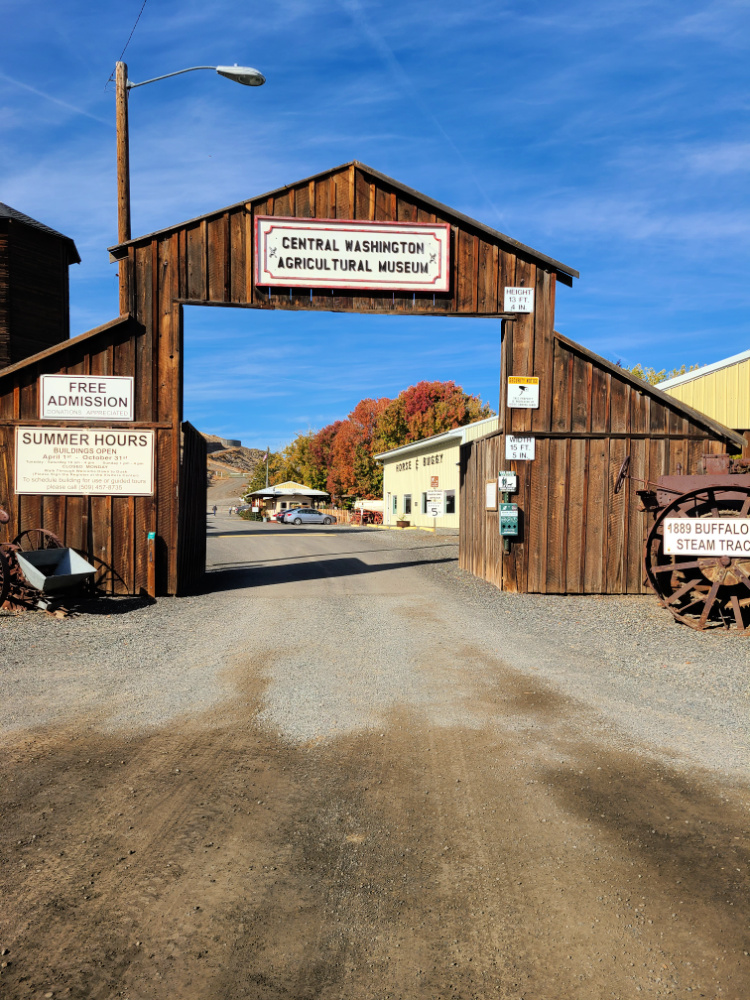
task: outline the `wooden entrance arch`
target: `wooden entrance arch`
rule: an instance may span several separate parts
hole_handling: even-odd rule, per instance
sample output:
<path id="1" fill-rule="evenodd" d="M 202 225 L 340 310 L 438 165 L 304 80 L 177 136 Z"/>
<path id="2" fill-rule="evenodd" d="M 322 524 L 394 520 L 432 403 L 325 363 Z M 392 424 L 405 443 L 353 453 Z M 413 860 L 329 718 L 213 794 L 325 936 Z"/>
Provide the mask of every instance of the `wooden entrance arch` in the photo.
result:
<path id="1" fill-rule="evenodd" d="M 205 566 L 205 445 L 199 433 L 182 421 L 183 305 L 205 305 L 253 308 L 487 317 L 503 319 L 502 375 L 539 377 L 539 409 L 507 409 L 502 395 L 499 432 L 466 446 L 462 455 L 461 510 L 461 566 L 505 589 L 539 592 L 618 593 L 641 592 L 640 546 L 644 528 L 632 483 L 613 501 L 610 482 L 625 453 L 632 453 L 634 475 L 649 479 L 678 470 L 696 473 L 702 452 L 741 451 L 745 441 L 731 430 L 636 379 L 554 331 L 556 282 L 571 285 L 578 272 L 355 161 L 277 190 L 110 248 L 121 274 L 121 318 L 0 371 L 0 501 L 11 509 L 6 538 L 30 527 L 46 527 L 89 556 L 100 569 L 99 586 L 112 593 L 183 594 L 199 583 Z M 135 421 L 117 427 L 155 429 L 156 480 L 154 497 L 14 496 L 14 432 L 17 425 L 40 424 L 37 391 L 39 375 L 56 373 L 76 375 L 132 375 L 136 382 Z M 360 290 L 348 295 L 336 290 L 257 287 L 254 277 L 254 223 L 257 216 L 447 224 L 451 234 L 451 289 L 441 294 Z M 503 467 L 517 470 L 523 530 L 509 554 L 502 552 L 496 515 L 485 508 L 485 486 Z M 532 462 L 509 462 L 505 457 L 505 437 L 512 432 L 537 438 L 537 458 Z M 502 311 L 505 287 L 534 288 L 534 312 L 505 317 Z M 151 550 L 156 562 L 155 582 L 148 569 Z"/>
<path id="2" fill-rule="evenodd" d="M 157 506 L 173 540 L 158 567 L 162 589 L 174 594 L 191 585 L 202 570 L 202 521 L 179 516 L 186 505 L 196 509 L 192 479 L 184 480 L 180 497 L 169 496 L 170 487 L 176 482 L 179 459 L 179 422 L 182 417 L 182 373 L 183 305 L 422 315 L 453 315 L 502 318 L 504 286 L 524 285 L 535 289 L 535 313 L 514 318 L 515 343 L 547 345 L 551 359 L 556 280 L 570 285 L 578 272 L 355 161 L 269 193 L 112 248 L 110 252 L 125 272 L 120 311 L 131 314 L 144 332 L 145 350 L 154 356 L 153 398 L 156 417 L 172 421 L 172 432 L 163 461 L 166 474 L 159 476 Z M 450 292 L 444 294 L 359 291 L 355 294 L 304 288 L 262 289 L 255 284 L 254 235 L 257 215 L 305 218 L 438 223 L 449 223 L 452 232 Z"/>
<path id="3" fill-rule="evenodd" d="M 137 593 L 147 587 L 148 532 L 156 533 L 156 591 L 176 595 L 192 588 L 203 574 L 205 557 L 205 482 L 200 437 L 182 421 L 183 305 L 502 318 L 504 287 L 524 285 L 535 290 L 535 312 L 512 317 L 514 354 L 533 356 L 535 373 L 552 372 L 556 281 L 571 285 L 578 272 L 358 162 L 351 162 L 279 189 L 110 248 L 111 257 L 119 263 L 121 280 L 120 319 L 0 372 L 0 432 L 6 458 L 0 496 L 11 501 L 11 532 L 43 524 L 100 561 L 104 587 L 116 593 Z M 156 493 L 153 498 L 90 498 L 12 497 L 13 424 L 38 418 L 37 376 L 56 372 L 135 375 L 138 391 L 134 426 L 155 427 L 157 435 Z M 258 288 L 254 279 L 254 219 L 260 215 L 323 219 L 447 223 L 451 230 L 451 288 L 443 294 L 359 290 L 354 294 L 303 288 Z"/>

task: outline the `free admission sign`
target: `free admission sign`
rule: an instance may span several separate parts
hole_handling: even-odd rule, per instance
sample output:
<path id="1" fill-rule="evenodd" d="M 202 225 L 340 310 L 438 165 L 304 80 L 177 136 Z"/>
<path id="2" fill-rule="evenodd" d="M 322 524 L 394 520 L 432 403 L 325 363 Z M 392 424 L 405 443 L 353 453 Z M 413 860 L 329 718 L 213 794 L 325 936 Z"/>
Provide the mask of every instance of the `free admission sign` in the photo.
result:
<path id="1" fill-rule="evenodd" d="M 260 216 L 256 218 L 255 279 L 258 286 L 320 288 L 351 288 L 443 292 L 450 291 L 450 226 L 446 224 L 428 224 L 307 219 Z"/>
<path id="2" fill-rule="evenodd" d="M 133 376 L 99 376 L 41 375 L 39 385 L 40 419 L 105 420 L 133 421 Z"/>

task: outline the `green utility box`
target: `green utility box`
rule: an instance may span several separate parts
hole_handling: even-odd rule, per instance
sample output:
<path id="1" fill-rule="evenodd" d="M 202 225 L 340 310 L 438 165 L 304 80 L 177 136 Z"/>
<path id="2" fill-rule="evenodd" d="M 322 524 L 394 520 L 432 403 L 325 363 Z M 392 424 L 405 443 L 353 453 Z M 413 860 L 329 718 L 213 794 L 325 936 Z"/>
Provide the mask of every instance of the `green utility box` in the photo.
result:
<path id="1" fill-rule="evenodd" d="M 500 527 L 500 535 L 504 537 L 513 537 L 518 536 L 518 524 L 519 520 L 518 505 L 514 503 L 501 503 L 499 507 Z"/>

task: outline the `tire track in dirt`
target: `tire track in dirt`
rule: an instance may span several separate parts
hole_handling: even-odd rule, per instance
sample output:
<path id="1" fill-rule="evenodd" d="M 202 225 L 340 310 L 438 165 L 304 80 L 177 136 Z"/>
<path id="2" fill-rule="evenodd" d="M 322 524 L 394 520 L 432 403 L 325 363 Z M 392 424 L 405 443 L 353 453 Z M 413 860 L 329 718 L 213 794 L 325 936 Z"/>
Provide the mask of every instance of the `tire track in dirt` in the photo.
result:
<path id="1" fill-rule="evenodd" d="M 401 707 L 384 714 L 381 726 L 303 745 L 287 742 L 258 722 L 271 654 L 238 661 L 231 674 L 236 695 L 219 709 L 136 736 L 102 732 L 95 721 L 6 739 L 0 795 L 3 819 L 0 845 L 4 882 L 0 943 L 11 950 L 1 989 L 12 1000 L 50 991 L 75 998 L 263 1000 L 366 997 L 441 1000 L 485 997 L 596 1000 L 604 996 L 750 996 L 747 938 L 750 890 L 747 789 L 718 784 L 707 775 L 680 773 L 626 745 L 600 738 L 594 715 L 469 646 L 452 650 L 436 623 L 417 663 L 446 709 L 450 691 L 476 721 L 475 727 L 435 723 L 428 713 Z"/>

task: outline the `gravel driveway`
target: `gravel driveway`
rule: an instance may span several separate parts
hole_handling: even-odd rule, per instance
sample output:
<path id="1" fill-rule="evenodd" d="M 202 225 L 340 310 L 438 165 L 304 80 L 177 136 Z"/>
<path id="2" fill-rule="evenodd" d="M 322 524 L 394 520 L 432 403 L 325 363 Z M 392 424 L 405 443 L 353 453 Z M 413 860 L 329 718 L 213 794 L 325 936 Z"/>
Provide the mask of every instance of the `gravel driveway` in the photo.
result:
<path id="1" fill-rule="evenodd" d="M 81 617 L 60 621 L 38 615 L 0 616 L 0 717 L 4 762 L 0 784 L 5 913 L 0 918 L 0 950 L 7 947 L 0 983 L 7 996 L 279 998 L 571 998 L 750 995 L 748 838 L 748 639 L 681 629 L 649 598 L 571 598 L 506 595 L 458 570 L 456 538 L 413 531 L 255 525 L 221 513 L 209 519 L 209 592 L 177 600 L 99 600 Z"/>

